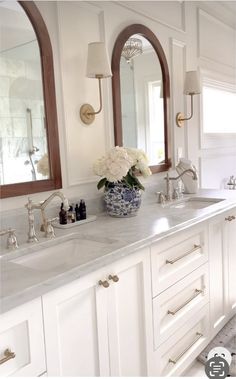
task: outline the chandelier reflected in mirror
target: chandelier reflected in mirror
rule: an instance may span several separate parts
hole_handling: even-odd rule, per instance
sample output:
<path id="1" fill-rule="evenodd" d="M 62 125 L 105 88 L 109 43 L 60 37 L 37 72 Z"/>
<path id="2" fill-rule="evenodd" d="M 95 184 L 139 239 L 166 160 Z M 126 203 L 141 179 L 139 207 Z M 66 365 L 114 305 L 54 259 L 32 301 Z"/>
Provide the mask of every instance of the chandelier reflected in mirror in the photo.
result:
<path id="1" fill-rule="evenodd" d="M 132 58 L 133 58 L 143 53 L 142 43 L 141 39 L 135 38 L 130 38 L 125 42 L 121 55 L 126 59 L 127 63 L 130 63 Z"/>

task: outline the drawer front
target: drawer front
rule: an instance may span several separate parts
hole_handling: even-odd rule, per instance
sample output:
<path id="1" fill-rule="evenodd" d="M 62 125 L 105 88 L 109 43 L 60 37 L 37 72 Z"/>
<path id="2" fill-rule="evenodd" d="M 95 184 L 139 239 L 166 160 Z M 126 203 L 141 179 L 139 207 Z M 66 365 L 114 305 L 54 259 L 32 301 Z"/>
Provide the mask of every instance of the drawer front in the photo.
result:
<path id="1" fill-rule="evenodd" d="M 40 299 L 37 299 L 29 303 L 27 303 L 8 312 L 0 315 L 0 377 L 15 376 L 37 376 L 46 371 L 44 347 L 43 327 L 41 303 Z"/>
<path id="2" fill-rule="evenodd" d="M 156 371 L 155 376 L 180 376 L 183 372 L 205 347 L 209 342 L 210 338 L 209 333 L 209 307 L 207 303 L 184 327 L 180 329 L 157 350 L 155 354 Z"/>
<path id="3" fill-rule="evenodd" d="M 156 243 L 151 246 L 152 272 L 152 281 L 153 297 L 157 295 L 200 266 L 208 260 L 208 248 L 207 227 L 207 223 L 201 223 L 200 226 L 190 228 L 180 232 L 162 241 Z"/>
<path id="4" fill-rule="evenodd" d="M 203 306 L 209 302 L 208 264 L 208 262 L 180 281 L 169 288 L 161 294 L 153 299 L 154 336 L 154 349 L 156 349 L 165 341 L 169 338 L 181 327 L 187 323 L 190 318 L 195 316 L 195 315 Z"/>

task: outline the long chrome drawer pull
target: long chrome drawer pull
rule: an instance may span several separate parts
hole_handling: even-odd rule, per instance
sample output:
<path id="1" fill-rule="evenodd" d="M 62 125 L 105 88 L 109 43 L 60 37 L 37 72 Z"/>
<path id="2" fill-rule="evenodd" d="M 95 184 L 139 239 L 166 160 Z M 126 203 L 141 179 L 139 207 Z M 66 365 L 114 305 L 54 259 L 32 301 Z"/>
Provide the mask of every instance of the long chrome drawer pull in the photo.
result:
<path id="1" fill-rule="evenodd" d="M 194 247 L 190 250 L 178 257 L 172 260 L 166 260 L 166 264 L 174 264 L 174 263 L 188 255 L 201 248 L 201 245 L 198 245 L 194 244 Z"/>
<path id="2" fill-rule="evenodd" d="M 14 359 L 16 355 L 13 351 L 12 353 L 10 349 L 6 349 L 4 352 L 4 356 L 1 360 L 0 358 L 0 365 L 1 365 L 11 359 Z"/>
<path id="3" fill-rule="evenodd" d="M 194 292 L 194 294 L 187 300 L 181 305 L 179 307 L 172 311 L 170 310 L 167 311 L 168 314 L 174 315 L 188 304 L 195 298 L 200 294 L 204 292 L 203 290 L 195 289 Z"/>
<path id="4" fill-rule="evenodd" d="M 174 359 L 169 358 L 171 359 L 169 359 L 169 363 L 171 363 L 176 364 L 180 359 L 194 344 L 202 337 L 203 337 L 203 334 L 198 332 L 196 333 L 197 337 L 185 350 Z"/>

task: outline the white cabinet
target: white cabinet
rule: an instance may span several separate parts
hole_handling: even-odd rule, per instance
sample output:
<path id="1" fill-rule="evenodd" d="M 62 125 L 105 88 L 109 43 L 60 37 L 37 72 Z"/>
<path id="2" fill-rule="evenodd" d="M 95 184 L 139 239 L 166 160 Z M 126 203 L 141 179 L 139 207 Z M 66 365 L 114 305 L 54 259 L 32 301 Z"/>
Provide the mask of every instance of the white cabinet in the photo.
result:
<path id="1" fill-rule="evenodd" d="M 236 209 L 233 210 L 213 218 L 209 223 L 209 266 L 210 288 L 210 301 L 211 317 L 212 337 L 221 329 L 228 320 L 236 311 L 236 282 L 235 278 L 236 268 Z"/>
<path id="2" fill-rule="evenodd" d="M 203 306 L 209 303 L 208 265 L 207 263 L 206 263 L 172 286 L 158 296 L 153 299 L 154 334 L 154 348 L 156 349 L 159 345 L 163 343 L 176 333 L 182 326 L 187 325 L 189 320 L 196 317 L 195 316 Z"/>
<path id="3" fill-rule="evenodd" d="M 225 216 L 219 215 L 210 220 L 209 227 L 209 268 L 210 290 L 210 305 L 211 331 L 212 337 L 217 334 L 219 330 L 223 327 L 225 323 L 227 318 L 228 306 L 228 299 L 227 276 L 228 275 L 227 252 L 225 248 Z"/>
<path id="4" fill-rule="evenodd" d="M 27 303 L 1 315 L 0 316 L 0 377 L 15 376 L 28 376 L 33 377 L 38 376 L 46 371 L 44 343 L 41 299 L 36 299 L 31 302 Z"/>
<path id="5" fill-rule="evenodd" d="M 207 223 L 201 223 L 200 225 L 189 227 L 184 230 L 155 243 L 151 247 L 151 258 L 152 282 L 153 296 L 157 295 L 200 266 L 208 261 L 208 242 Z"/>
<path id="6" fill-rule="evenodd" d="M 205 347 L 209 341 L 210 334 L 209 333 L 209 304 L 207 304 L 198 311 L 186 324 L 186 325 L 180 328 L 164 343 L 155 351 L 155 368 L 153 373 L 150 374 L 153 376 L 180 376 L 183 372 L 194 360 L 201 352 Z"/>
<path id="7" fill-rule="evenodd" d="M 148 372 L 149 350 L 152 346 L 151 297 L 150 260 L 149 248 L 134 254 L 61 288 L 43 296 L 45 335 L 48 375 L 53 376 L 146 376 Z"/>
<path id="8" fill-rule="evenodd" d="M 42 299 L 37 299 L 0 316 L 0 376 L 40 376 L 46 371 L 45 354 L 46 348 L 47 372 L 48 376 L 137 376 L 167 376 L 180 375 L 236 311 L 236 208 L 191 227 L 187 228 L 128 256 L 44 295 Z M 43 303 L 44 335 L 43 334 L 42 305 Z M 15 356 L 9 355 L 9 351 L 14 352 Z"/>

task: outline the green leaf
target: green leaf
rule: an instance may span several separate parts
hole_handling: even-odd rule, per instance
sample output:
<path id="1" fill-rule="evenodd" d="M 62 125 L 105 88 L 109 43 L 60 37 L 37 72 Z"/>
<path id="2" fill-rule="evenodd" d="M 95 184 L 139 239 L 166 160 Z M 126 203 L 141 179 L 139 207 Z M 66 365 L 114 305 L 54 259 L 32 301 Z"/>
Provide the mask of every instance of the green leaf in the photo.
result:
<path id="1" fill-rule="evenodd" d="M 107 179 L 106 178 L 103 178 L 98 182 L 97 186 L 98 191 L 99 190 L 104 186 L 106 185 Z"/>
<path id="2" fill-rule="evenodd" d="M 129 172 L 127 174 L 124 178 L 125 183 L 131 188 L 135 187 L 140 189 L 143 190 L 145 189 L 141 183 L 132 171 L 133 170 L 129 170 Z"/>

